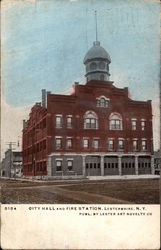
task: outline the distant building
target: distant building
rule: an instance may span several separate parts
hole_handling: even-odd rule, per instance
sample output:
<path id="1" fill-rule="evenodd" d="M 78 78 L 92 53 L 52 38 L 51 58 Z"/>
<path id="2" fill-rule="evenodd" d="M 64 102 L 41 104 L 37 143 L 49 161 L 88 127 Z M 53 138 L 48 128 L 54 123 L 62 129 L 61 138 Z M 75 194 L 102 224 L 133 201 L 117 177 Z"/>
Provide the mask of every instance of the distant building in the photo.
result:
<path id="1" fill-rule="evenodd" d="M 17 151 L 13 151 L 10 149 L 9 149 L 5 152 L 5 156 L 3 160 L 2 159 L 1 168 L 1 176 L 4 177 L 21 177 L 22 175 L 22 152 Z"/>
<path id="2" fill-rule="evenodd" d="M 155 152 L 154 153 L 154 162 L 155 174 L 160 175 L 161 163 L 161 151 L 159 150 Z"/>
<path id="3" fill-rule="evenodd" d="M 82 85 L 77 82 L 73 85 L 73 92 L 69 95 L 51 94 L 42 89 L 42 103 L 37 103 L 32 107 L 28 121 L 24 121 L 23 138 L 23 174 L 30 176 L 46 175 L 51 176 L 81 175 L 79 176 L 129 175 L 154 174 L 153 142 L 152 125 L 152 110 L 151 101 L 135 101 L 130 98 L 128 88 L 118 88 L 114 86 L 112 81 L 109 80 L 109 65 L 111 61 L 110 57 L 104 48 L 100 46 L 100 42 L 96 41 L 86 55 L 84 59 L 84 63 L 86 68 L 86 84 Z"/>

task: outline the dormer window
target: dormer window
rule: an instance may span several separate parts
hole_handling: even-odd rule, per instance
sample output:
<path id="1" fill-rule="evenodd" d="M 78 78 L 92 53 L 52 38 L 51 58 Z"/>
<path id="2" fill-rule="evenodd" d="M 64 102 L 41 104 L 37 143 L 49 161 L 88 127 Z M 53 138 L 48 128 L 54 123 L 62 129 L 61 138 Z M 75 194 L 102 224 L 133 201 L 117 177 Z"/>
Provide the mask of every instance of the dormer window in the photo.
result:
<path id="1" fill-rule="evenodd" d="M 97 101 L 97 107 L 104 107 L 105 108 L 109 106 L 109 99 L 103 96 L 102 96 L 98 98 Z"/>

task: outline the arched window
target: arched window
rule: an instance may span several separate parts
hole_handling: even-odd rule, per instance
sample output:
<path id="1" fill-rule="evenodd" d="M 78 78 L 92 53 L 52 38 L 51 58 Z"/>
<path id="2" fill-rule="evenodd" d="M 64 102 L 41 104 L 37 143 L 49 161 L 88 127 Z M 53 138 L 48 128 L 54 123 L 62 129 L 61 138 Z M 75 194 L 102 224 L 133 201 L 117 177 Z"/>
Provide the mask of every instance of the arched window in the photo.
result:
<path id="1" fill-rule="evenodd" d="M 87 111 L 84 116 L 84 129 L 98 129 L 98 118 L 95 112 L 91 111 Z"/>
<path id="2" fill-rule="evenodd" d="M 120 114 L 118 113 L 112 113 L 110 116 L 109 120 L 110 124 L 110 130 L 122 130 L 123 129 L 122 126 L 122 118 Z"/>
<path id="3" fill-rule="evenodd" d="M 90 65 L 90 69 L 93 70 L 95 70 L 97 68 L 97 64 L 94 62 L 93 61 Z"/>
<path id="4" fill-rule="evenodd" d="M 107 97 L 102 96 L 98 99 L 97 100 L 97 107 L 108 107 L 109 105 L 109 99 L 105 98 Z"/>

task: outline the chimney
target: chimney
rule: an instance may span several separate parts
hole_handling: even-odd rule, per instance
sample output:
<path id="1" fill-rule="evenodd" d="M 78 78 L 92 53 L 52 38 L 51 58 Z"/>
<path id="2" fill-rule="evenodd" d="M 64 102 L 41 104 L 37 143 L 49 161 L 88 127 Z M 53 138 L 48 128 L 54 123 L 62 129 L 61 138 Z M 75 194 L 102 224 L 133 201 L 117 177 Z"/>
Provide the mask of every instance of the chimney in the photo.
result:
<path id="1" fill-rule="evenodd" d="M 46 89 L 42 89 L 42 107 L 46 108 Z"/>
<path id="2" fill-rule="evenodd" d="M 23 129 L 27 128 L 26 127 L 26 122 L 27 121 L 23 120 Z"/>

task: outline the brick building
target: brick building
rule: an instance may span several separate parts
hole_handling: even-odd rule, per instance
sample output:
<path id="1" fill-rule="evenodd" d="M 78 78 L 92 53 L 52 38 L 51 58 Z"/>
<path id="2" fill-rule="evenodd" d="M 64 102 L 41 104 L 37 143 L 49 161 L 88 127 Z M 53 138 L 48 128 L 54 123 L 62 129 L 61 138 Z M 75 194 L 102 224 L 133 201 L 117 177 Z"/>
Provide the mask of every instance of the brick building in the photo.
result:
<path id="1" fill-rule="evenodd" d="M 74 83 L 71 95 L 64 95 L 52 94 L 42 89 L 42 103 L 37 103 L 32 107 L 28 121 L 24 121 L 23 138 L 23 174 L 33 176 L 47 175 L 50 176 L 67 176 L 76 175 L 81 176 L 114 175 L 123 175 L 154 174 L 153 144 L 152 125 L 152 112 L 151 101 L 135 101 L 130 98 L 128 88 L 119 88 L 115 87 L 113 82 L 109 80 L 109 65 L 111 62 L 110 56 L 97 40 L 86 54 L 84 61 L 86 69 L 86 84 Z"/>

